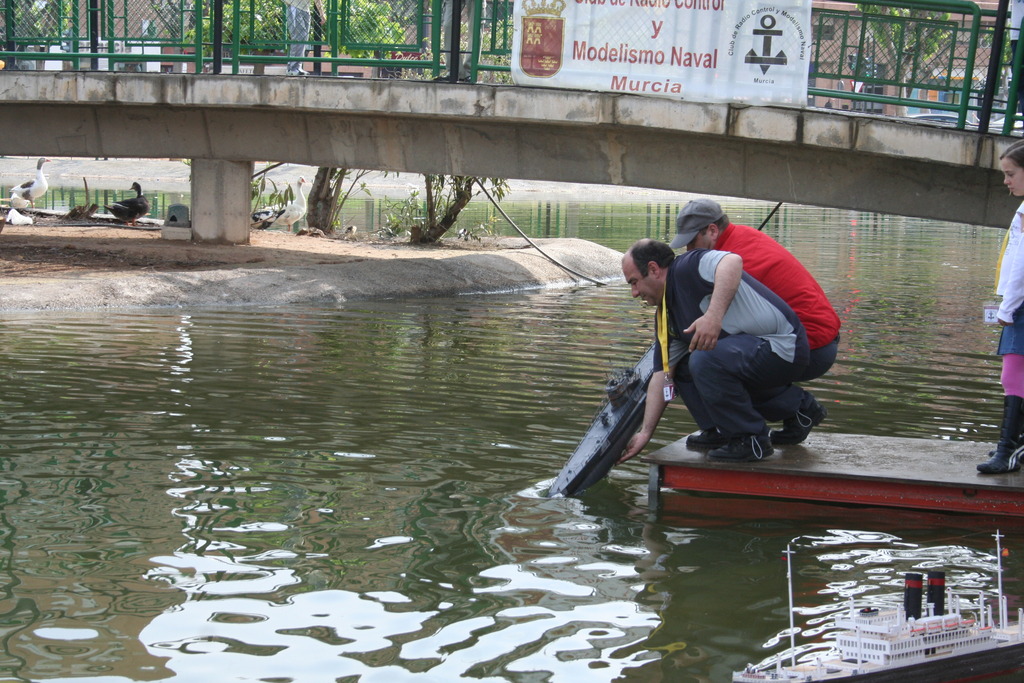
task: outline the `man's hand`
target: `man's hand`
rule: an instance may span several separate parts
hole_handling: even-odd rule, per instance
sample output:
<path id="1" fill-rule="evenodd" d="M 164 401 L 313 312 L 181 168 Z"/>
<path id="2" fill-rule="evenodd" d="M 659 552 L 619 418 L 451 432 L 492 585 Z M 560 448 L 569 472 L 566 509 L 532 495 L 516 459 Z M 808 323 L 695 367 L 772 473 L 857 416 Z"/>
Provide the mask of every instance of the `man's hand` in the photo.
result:
<path id="1" fill-rule="evenodd" d="M 621 464 L 629 460 L 639 454 L 649 441 L 652 436 L 641 431 L 635 434 L 630 440 L 616 464 Z"/>
<path id="2" fill-rule="evenodd" d="M 721 330 L 721 318 L 706 314 L 696 319 L 688 328 L 683 331 L 683 334 L 692 334 L 689 350 L 692 351 L 698 350 L 705 351 L 714 349 L 717 343 Z"/>

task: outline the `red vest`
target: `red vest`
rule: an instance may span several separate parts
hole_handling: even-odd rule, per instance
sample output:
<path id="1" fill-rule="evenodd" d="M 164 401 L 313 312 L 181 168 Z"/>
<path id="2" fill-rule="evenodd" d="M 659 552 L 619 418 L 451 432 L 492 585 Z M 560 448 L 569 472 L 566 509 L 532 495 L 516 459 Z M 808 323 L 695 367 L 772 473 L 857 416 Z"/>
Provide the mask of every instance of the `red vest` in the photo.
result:
<path id="1" fill-rule="evenodd" d="M 737 253 L 743 260 L 743 269 L 774 292 L 792 308 L 806 329 L 809 345 L 812 350 L 826 345 L 834 340 L 840 330 L 840 320 L 817 281 L 792 253 L 769 236 L 749 226 L 730 224 L 718 237 L 713 249 Z"/>

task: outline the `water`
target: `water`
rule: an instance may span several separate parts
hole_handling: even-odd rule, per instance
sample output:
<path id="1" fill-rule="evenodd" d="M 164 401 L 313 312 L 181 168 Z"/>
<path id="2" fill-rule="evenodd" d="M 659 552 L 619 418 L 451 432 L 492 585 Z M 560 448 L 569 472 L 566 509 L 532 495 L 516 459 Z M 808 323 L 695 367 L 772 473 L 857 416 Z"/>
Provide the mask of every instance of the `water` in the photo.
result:
<path id="1" fill-rule="evenodd" d="M 898 602 L 903 572 L 945 568 L 950 586 L 994 588 L 996 527 L 1007 535 L 1006 581 L 1012 611 L 1020 604 L 1022 524 L 1006 519 L 667 493 L 657 516 L 646 509 L 646 469 L 638 462 L 617 469 L 578 499 L 546 499 L 541 494 L 587 428 L 609 370 L 632 363 L 651 340 L 651 316 L 617 286 L 440 300 L 371 302 L 336 308 L 154 310 L 105 313 L 6 315 L 0 336 L 3 351 L 0 438 L 0 586 L 0 679 L 40 681 L 449 681 L 461 678 L 498 681 L 723 681 L 746 664 L 788 654 L 784 549 L 793 542 L 799 651 L 826 648 L 833 614 L 852 598 L 862 605 Z M 819 431 L 989 441 L 996 435 L 1000 404 L 994 328 L 979 323 L 1002 231 L 785 206 L 765 229 L 791 247 L 819 278 L 845 323 L 839 362 L 831 374 L 809 385 L 831 411 Z M 640 235 L 665 236 L 676 205 L 522 203 L 509 207 L 515 221 L 538 234 L 587 237 L 622 250 Z M 693 428 L 682 409 L 673 406 L 651 446 L 668 443 Z M 725 207 L 736 220 L 758 225 L 772 206 L 734 201 Z"/>

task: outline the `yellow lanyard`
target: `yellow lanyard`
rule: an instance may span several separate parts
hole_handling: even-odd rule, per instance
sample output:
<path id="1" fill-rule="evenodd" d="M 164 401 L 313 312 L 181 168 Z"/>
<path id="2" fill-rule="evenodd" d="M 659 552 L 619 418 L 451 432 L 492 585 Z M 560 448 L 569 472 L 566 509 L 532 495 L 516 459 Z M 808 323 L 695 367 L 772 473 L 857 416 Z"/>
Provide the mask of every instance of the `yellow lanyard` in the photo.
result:
<path id="1" fill-rule="evenodd" d="M 664 290 L 661 304 L 658 309 L 658 338 L 661 351 L 664 372 L 668 381 L 669 367 L 668 335 L 668 322 L 666 300 L 666 293 Z"/>
<path id="2" fill-rule="evenodd" d="M 664 396 L 666 401 L 671 401 L 674 396 L 674 387 L 671 376 L 669 364 L 669 343 L 668 320 L 666 300 L 667 287 L 663 294 L 662 301 L 657 312 L 658 319 L 657 330 L 663 365 L 665 386 L 664 391 Z"/>
<path id="3" fill-rule="evenodd" d="M 995 287 L 996 294 L 997 293 L 1000 277 L 1001 265 L 1009 240 L 1011 231 L 1013 230 L 1012 224 L 1006 231 L 1000 250 L 1000 251 L 996 266 Z"/>

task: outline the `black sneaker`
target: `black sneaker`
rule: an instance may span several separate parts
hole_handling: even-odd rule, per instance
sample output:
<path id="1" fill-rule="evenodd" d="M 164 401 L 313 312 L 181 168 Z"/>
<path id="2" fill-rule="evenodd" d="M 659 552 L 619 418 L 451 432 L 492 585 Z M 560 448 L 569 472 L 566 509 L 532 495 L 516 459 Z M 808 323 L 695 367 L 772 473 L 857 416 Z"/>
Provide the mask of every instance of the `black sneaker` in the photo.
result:
<path id="1" fill-rule="evenodd" d="M 715 427 L 714 427 L 690 434 L 686 439 L 686 446 L 691 449 L 698 450 L 705 450 L 715 448 L 726 445 L 729 440 Z"/>
<path id="2" fill-rule="evenodd" d="M 1021 470 L 1021 458 L 1024 453 L 1024 446 L 1021 446 L 1008 453 L 1012 445 L 1008 448 L 1001 448 L 997 443 L 997 449 L 989 452 L 990 459 L 987 462 L 976 465 L 977 471 L 983 474 L 993 474 L 1015 472 Z"/>
<path id="3" fill-rule="evenodd" d="M 727 445 L 710 451 L 707 456 L 711 459 L 726 461 L 741 462 L 761 460 L 770 456 L 774 452 L 769 436 L 747 434 L 731 438 Z"/>
<path id="4" fill-rule="evenodd" d="M 793 445 L 801 443 L 806 439 L 813 427 L 818 425 L 827 417 L 827 409 L 811 396 L 811 403 L 806 407 L 802 408 L 793 416 L 784 420 L 782 429 L 771 431 L 770 437 L 772 445 Z"/>

